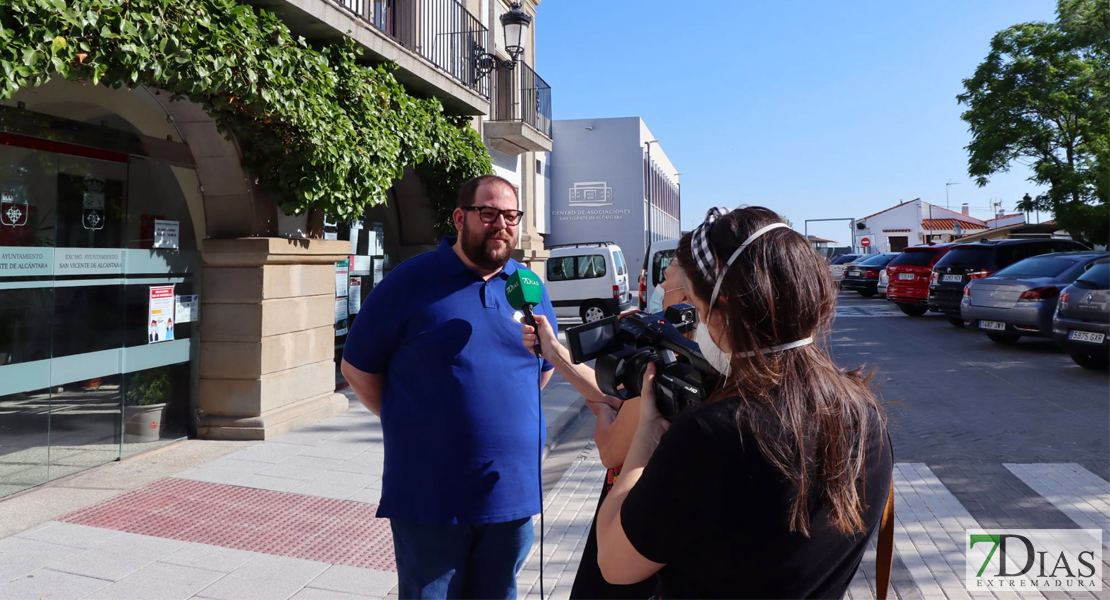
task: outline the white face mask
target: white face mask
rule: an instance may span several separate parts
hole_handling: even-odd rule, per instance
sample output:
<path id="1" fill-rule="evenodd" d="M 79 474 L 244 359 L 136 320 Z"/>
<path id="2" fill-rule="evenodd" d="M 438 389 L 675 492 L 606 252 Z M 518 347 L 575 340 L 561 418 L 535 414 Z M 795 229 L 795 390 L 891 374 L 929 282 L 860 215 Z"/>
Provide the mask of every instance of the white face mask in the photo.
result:
<path id="1" fill-rule="evenodd" d="M 652 313 L 653 314 L 663 310 L 663 305 L 664 297 L 667 291 L 663 286 L 662 282 L 655 287 L 647 306 L 647 312 Z"/>
<path id="2" fill-rule="evenodd" d="M 724 377 L 729 377 L 731 370 L 731 353 L 727 353 L 721 350 L 713 340 L 705 323 L 699 320 L 695 333 L 695 342 L 697 343 L 702 354 L 710 365 Z"/>

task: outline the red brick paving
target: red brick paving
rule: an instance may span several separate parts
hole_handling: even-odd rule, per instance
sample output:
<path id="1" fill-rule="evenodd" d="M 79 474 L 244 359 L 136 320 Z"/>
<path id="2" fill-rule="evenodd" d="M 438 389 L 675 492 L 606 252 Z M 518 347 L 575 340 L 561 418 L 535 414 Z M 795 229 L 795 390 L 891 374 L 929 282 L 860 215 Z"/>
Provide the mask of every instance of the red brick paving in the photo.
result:
<path id="1" fill-rule="evenodd" d="M 362 568 L 396 571 L 389 520 L 376 518 L 377 505 L 181 479 L 165 478 L 98 504 L 64 516 L 59 521 L 139 534 Z"/>

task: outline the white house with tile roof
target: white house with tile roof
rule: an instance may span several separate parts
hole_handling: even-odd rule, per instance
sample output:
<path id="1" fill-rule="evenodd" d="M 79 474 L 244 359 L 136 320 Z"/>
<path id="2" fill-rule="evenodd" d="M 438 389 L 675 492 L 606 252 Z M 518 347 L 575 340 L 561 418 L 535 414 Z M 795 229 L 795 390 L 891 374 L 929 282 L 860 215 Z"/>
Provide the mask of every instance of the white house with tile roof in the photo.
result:
<path id="1" fill-rule="evenodd" d="M 969 215 L 967 205 L 958 212 L 934 205 L 917 198 L 856 220 L 853 244 L 856 249 L 869 253 L 896 252 L 910 246 L 928 243 L 932 241 L 941 242 L 951 241 L 965 235 L 991 229 L 986 222 Z M 864 249 L 863 238 L 868 238 L 869 246 Z"/>

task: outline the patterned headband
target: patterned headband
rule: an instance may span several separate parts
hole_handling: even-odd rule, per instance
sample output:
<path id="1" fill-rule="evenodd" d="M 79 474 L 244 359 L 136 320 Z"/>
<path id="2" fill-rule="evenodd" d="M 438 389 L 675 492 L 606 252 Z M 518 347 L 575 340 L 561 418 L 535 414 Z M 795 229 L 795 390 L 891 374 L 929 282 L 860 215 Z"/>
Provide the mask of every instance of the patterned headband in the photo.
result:
<path id="1" fill-rule="evenodd" d="M 692 233 L 691 242 L 691 249 L 697 268 L 707 281 L 714 279 L 715 259 L 709 245 L 709 232 L 717 219 L 728 214 L 730 210 L 724 207 L 712 207 L 707 213 L 704 222 L 697 227 Z"/>

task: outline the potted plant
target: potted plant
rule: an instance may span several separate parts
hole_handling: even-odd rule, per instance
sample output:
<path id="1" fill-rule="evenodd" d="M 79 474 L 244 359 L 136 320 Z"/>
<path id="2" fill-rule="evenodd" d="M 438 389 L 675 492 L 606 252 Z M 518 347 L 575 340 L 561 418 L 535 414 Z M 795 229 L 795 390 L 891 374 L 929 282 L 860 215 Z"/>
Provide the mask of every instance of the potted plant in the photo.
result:
<path id="1" fill-rule="evenodd" d="M 134 373 L 128 376 L 125 395 L 124 414 L 124 443 L 137 443 L 158 441 L 161 436 L 162 417 L 170 391 L 169 377 L 165 369 L 159 368 Z"/>

